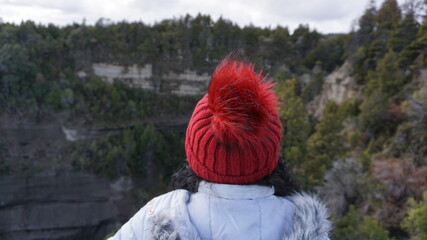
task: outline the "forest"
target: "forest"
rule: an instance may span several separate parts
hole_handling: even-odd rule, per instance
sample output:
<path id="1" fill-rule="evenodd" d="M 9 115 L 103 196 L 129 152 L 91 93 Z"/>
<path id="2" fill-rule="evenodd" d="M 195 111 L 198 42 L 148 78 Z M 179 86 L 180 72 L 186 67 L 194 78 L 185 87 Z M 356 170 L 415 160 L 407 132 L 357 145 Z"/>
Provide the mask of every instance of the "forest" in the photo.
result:
<path id="1" fill-rule="evenodd" d="M 193 70 L 199 72 L 211 72 L 221 59 L 230 54 L 251 61 L 267 75 L 276 81 L 276 91 L 281 101 L 280 112 L 284 127 L 281 159 L 292 171 L 304 190 L 319 193 L 331 208 L 334 230 L 331 239 L 373 239 L 377 240 L 398 239 L 427 240 L 427 1 L 408 1 L 400 6 L 396 0 L 384 0 L 378 8 L 372 0 L 349 34 L 322 34 L 302 24 L 292 32 L 286 27 L 262 28 L 252 25 L 241 27 L 226 19 L 220 18 L 216 21 L 206 15 L 189 16 L 165 20 L 151 25 L 140 22 L 110 22 L 102 18 L 94 25 L 75 23 L 62 27 L 37 24 L 31 21 L 15 24 L 0 22 L 0 116 L 18 116 L 34 123 L 41 121 L 47 116 L 66 116 L 61 120 L 69 125 L 115 129 L 113 133 L 69 143 L 66 148 L 67 159 L 55 159 L 58 165 L 67 165 L 74 170 L 98 175 L 111 179 L 127 176 L 154 184 L 140 191 L 148 198 L 167 191 L 170 177 L 185 161 L 184 144 L 185 124 L 174 124 L 174 120 L 187 120 L 201 95 L 190 96 L 162 93 L 129 86 L 122 82 L 107 83 L 94 74 L 81 78 L 76 73 L 90 67 L 92 63 L 107 63 L 125 66 L 152 64 L 155 72 Z M 339 103 L 328 98 L 319 115 L 309 109 L 325 91 L 326 77 L 344 65 L 349 66 L 345 72 L 360 93 Z M 0 135 L 0 177 L 43 170 L 46 166 L 37 164 L 38 159 L 16 159 L 8 153 L 7 144 Z M 337 78 L 333 84 L 341 86 L 343 79 Z"/>

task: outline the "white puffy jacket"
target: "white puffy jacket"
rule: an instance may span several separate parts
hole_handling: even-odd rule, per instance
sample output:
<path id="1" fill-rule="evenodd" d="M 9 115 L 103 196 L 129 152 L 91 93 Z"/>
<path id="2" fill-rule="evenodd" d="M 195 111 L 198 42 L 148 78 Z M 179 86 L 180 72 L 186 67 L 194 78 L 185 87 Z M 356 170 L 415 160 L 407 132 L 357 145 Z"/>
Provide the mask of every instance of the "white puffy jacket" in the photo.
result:
<path id="1" fill-rule="evenodd" d="M 127 239 L 142 240 L 173 240 L 177 239 L 184 240 L 245 239 L 288 240 L 327 240 L 331 225 L 327 219 L 328 215 L 324 205 L 314 197 L 306 194 L 298 194 L 288 197 L 278 197 L 274 195 L 274 188 L 255 185 L 236 185 L 211 183 L 202 181 L 197 192 L 192 194 L 185 190 L 176 190 L 160 196 L 152 200 L 132 217 L 110 240 L 123 240 Z"/>

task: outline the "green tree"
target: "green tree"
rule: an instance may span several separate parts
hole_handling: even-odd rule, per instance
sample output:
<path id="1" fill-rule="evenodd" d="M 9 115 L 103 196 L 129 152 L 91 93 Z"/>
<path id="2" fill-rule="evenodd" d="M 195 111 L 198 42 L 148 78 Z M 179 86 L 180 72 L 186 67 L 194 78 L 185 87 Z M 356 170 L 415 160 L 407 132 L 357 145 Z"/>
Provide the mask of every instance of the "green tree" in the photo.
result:
<path id="1" fill-rule="evenodd" d="M 371 0 L 368 6 L 365 10 L 363 15 L 359 18 L 359 23 L 358 21 L 359 26 L 358 30 L 355 36 L 356 36 L 356 45 L 362 45 L 370 42 L 374 38 L 374 34 L 376 30 L 377 24 L 376 18 L 377 12 L 375 4 L 375 1 Z"/>
<path id="2" fill-rule="evenodd" d="M 312 79 L 304 86 L 302 90 L 301 97 L 304 103 L 306 104 L 311 101 L 317 96 L 321 93 L 325 79 L 324 74 L 321 72 L 317 73 L 312 74 Z"/>
<path id="3" fill-rule="evenodd" d="M 315 47 L 321 37 L 321 35 L 316 31 L 310 31 L 309 26 L 307 25 L 299 25 L 294 31 L 291 37 L 292 40 L 299 56 L 304 56 L 314 47 Z"/>
<path id="4" fill-rule="evenodd" d="M 6 44 L 0 47 L 0 82 L 1 90 L 4 96 L 9 96 L 15 99 L 23 99 L 31 97 L 32 93 L 32 88 L 34 75 L 34 66 L 30 61 L 28 49 L 26 47 L 16 43 L 12 44 Z"/>
<path id="5" fill-rule="evenodd" d="M 281 149 L 282 151 L 284 161 L 286 161 L 296 174 L 296 176 L 303 176 L 298 172 L 302 171 L 302 167 L 307 158 L 307 147 L 306 142 L 310 132 L 310 126 L 308 116 L 301 98 L 296 95 L 297 82 L 294 78 L 289 80 L 282 81 L 276 86 L 276 91 L 279 98 L 282 103 L 279 110 L 280 116 L 283 123 L 284 129 L 282 145 Z"/>
<path id="6" fill-rule="evenodd" d="M 388 110 L 388 103 L 387 96 L 383 93 L 380 90 L 375 91 L 365 99 L 361 106 L 361 112 L 359 115 L 359 120 L 363 128 L 369 130 L 374 133 L 378 133 L 387 128 L 386 114 Z"/>
<path id="7" fill-rule="evenodd" d="M 370 79 L 366 88 L 366 92 L 369 96 L 373 91 L 378 90 L 388 96 L 392 96 L 401 91 L 403 86 L 406 82 L 406 78 L 403 72 L 399 67 L 398 56 L 394 51 L 391 50 L 379 61 L 375 71 L 371 72 L 371 76 L 368 76 Z"/>
<path id="8" fill-rule="evenodd" d="M 417 34 L 417 38 L 412 42 L 404 47 L 404 49 L 400 52 L 399 57 L 400 65 L 403 66 L 407 66 L 413 63 L 416 58 L 421 55 L 427 56 L 427 21 L 425 21 L 422 25 L 426 27 L 420 27 Z"/>
<path id="9" fill-rule="evenodd" d="M 155 161 L 161 161 L 166 153 L 163 151 L 165 143 L 163 136 L 158 132 L 154 125 L 150 123 L 146 125 L 140 125 L 136 126 L 134 130 L 133 135 L 135 142 L 135 151 L 132 156 L 128 165 L 130 172 L 139 176 L 146 176 L 153 173 L 150 171 L 155 165 Z"/>
<path id="10" fill-rule="evenodd" d="M 378 30 L 376 31 L 375 38 L 370 45 L 374 52 L 374 53 L 369 55 L 375 56 L 373 59 L 377 61 L 386 54 L 387 50 L 387 46 L 393 32 L 397 28 L 401 21 L 402 14 L 398 4 L 396 0 L 385 0 L 378 11 L 377 18 L 378 25 L 377 23 Z"/>
<path id="11" fill-rule="evenodd" d="M 319 40 L 318 44 L 305 56 L 304 60 L 304 64 L 311 70 L 319 60 L 322 67 L 325 71 L 329 72 L 333 71 L 336 67 L 341 65 L 344 61 L 344 57 L 345 47 L 347 43 L 347 35 L 341 34 L 327 36 Z"/>
<path id="12" fill-rule="evenodd" d="M 292 44 L 289 31 L 286 27 L 284 28 L 280 26 L 278 26 L 274 31 L 273 29 L 272 37 L 272 41 L 273 49 L 276 54 L 278 59 L 283 59 L 289 57 L 289 52 L 292 51 Z"/>
<path id="13" fill-rule="evenodd" d="M 47 97 L 47 104 L 48 104 L 55 109 L 61 109 L 62 107 L 61 89 L 59 87 L 57 83 L 54 83 Z"/>
<path id="14" fill-rule="evenodd" d="M 339 240 L 343 239 L 348 240 L 390 240 L 388 231 L 382 228 L 378 220 L 372 217 L 368 216 L 363 216 L 356 211 L 355 207 L 352 204 L 347 214 L 336 221 L 336 225 L 333 238 Z"/>
<path id="15" fill-rule="evenodd" d="M 378 25 L 379 30 L 382 30 L 387 31 L 392 30 L 397 27 L 400 22 L 402 15 L 401 10 L 396 0 L 385 0 L 382 4 L 378 11 L 377 17 Z"/>
<path id="16" fill-rule="evenodd" d="M 326 171 L 332 166 L 332 162 L 343 157 L 346 151 L 344 143 L 344 138 L 341 133 L 343 128 L 342 123 L 343 120 L 340 116 L 338 107 L 334 101 L 328 101 L 327 103 L 322 117 L 315 127 L 315 132 L 308 138 L 308 152 L 309 156 L 307 161 L 304 164 L 304 170 L 308 185 L 316 185 L 320 184 Z"/>
<path id="17" fill-rule="evenodd" d="M 417 38 L 417 34 L 419 27 L 419 25 L 415 18 L 415 12 L 411 11 L 405 15 L 403 19 L 396 28 L 393 32 L 389 42 L 389 48 L 390 48 L 395 52 L 399 52 L 401 51 L 412 42 Z"/>
<path id="18" fill-rule="evenodd" d="M 409 206 L 407 212 L 408 216 L 403 219 L 402 227 L 409 232 L 411 236 L 410 240 L 422 240 L 427 239 L 427 192 L 424 192 L 422 200 L 418 202 L 411 198 L 408 201 Z"/>

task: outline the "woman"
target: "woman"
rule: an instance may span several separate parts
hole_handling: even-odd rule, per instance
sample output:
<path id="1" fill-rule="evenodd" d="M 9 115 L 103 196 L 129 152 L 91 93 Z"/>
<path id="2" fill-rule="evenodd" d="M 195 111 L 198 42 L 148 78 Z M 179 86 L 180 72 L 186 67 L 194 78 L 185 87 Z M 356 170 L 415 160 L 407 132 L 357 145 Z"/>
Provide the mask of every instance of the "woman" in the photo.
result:
<path id="1" fill-rule="evenodd" d="M 296 193 L 298 189 L 285 167 L 278 159 L 282 128 L 277 108 L 278 100 L 272 89 L 273 83 L 255 71 L 253 65 L 226 58 L 217 67 L 212 75 L 208 93 L 197 103 L 186 131 L 185 147 L 188 163 L 184 168 L 174 175 L 172 185 L 177 189 L 153 199 L 123 226 L 112 239 L 201 239 L 304 239 L 327 240 L 331 226 L 325 207 L 315 197 Z"/>

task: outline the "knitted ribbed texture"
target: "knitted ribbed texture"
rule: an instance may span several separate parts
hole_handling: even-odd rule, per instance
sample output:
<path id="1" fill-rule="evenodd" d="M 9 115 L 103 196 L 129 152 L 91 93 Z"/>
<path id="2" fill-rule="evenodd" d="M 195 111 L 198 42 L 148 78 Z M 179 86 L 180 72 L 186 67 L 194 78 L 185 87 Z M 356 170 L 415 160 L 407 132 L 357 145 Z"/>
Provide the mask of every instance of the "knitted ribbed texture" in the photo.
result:
<path id="1" fill-rule="evenodd" d="M 210 182 L 236 184 L 250 183 L 261 179 L 272 172 L 277 165 L 281 135 L 281 125 L 277 110 L 277 98 L 270 89 L 274 84 L 264 81 L 260 74 L 255 73 L 252 65 L 247 65 L 233 61 L 224 60 L 217 68 L 213 74 L 209 91 L 197 104 L 190 120 L 186 133 L 185 149 L 189 165 L 198 176 Z M 215 89 L 212 89 L 213 84 Z"/>

